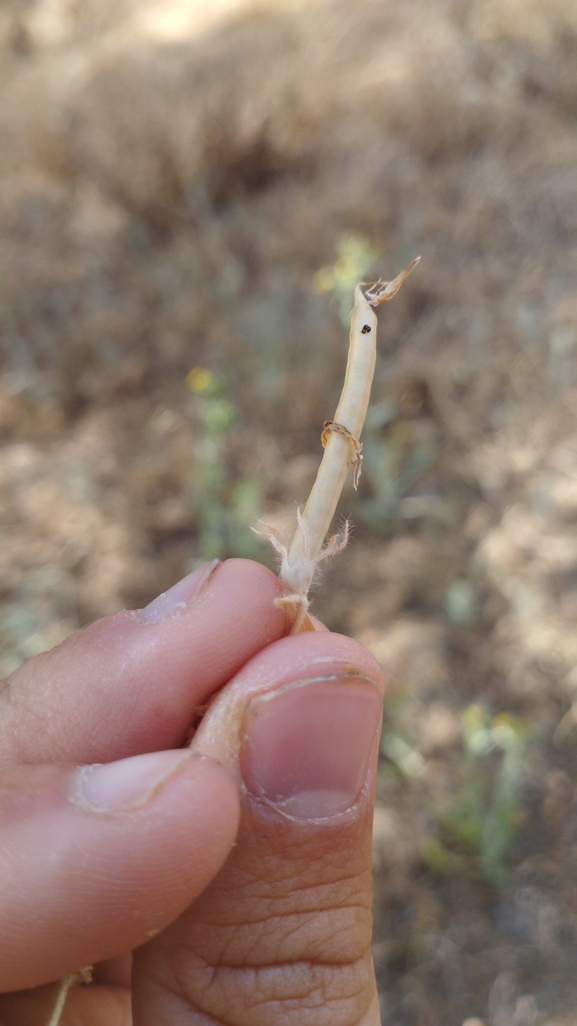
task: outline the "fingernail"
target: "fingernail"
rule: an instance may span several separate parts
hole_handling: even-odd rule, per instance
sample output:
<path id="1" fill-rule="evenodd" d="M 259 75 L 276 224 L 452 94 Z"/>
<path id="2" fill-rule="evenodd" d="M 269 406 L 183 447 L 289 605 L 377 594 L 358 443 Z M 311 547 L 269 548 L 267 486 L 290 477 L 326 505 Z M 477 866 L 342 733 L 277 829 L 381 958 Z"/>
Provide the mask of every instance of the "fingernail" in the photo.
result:
<path id="1" fill-rule="evenodd" d="M 97 764 L 81 767 L 77 770 L 71 786 L 69 797 L 72 803 L 82 808 L 94 811 L 126 811 L 137 808 L 147 802 L 163 783 L 177 771 L 182 763 L 196 757 L 188 751 L 178 750 L 143 754 L 107 764 Z"/>
<path id="2" fill-rule="evenodd" d="M 240 757 L 241 772 L 247 790 L 254 796 L 272 803 L 287 815 L 301 820 L 322 819 L 338 815 L 353 806 L 363 788 L 374 743 L 381 721 L 382 697 L 376 685 L 364 677 L 324 677 L 292 683 L 277 691 L 255 696 L 248 705 L 244 719 L 244 739 Z"/>
<path id="3" fill-rule="evenodd" d="M 135 612 L 136 619 L 145 624 L 156 623 L 187 608 L 198 595 L 203 587 L 211 577 L 221 562 L 219 559 L 214 559 L 181 580 L 166 592 L 161 594 L 145 607 Z"/>

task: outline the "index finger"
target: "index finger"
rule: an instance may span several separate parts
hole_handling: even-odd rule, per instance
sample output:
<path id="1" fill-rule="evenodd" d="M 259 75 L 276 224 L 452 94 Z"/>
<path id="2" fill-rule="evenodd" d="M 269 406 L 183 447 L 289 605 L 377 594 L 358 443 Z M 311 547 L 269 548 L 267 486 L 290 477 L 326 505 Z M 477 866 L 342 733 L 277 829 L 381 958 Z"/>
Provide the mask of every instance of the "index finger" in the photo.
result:
<path id="1" fill-rule="evenodd" d="M 262 565 L 247 560 L 233 559 L 221 564 L 207 564 L 141 612 L 124 611 L 102 619 L 66 639 L 60 646 L 31 660 L 10 676 L 0 691 L 0 764 L 69 761 L 81 763 L 110 761 L 144 752 L 181 746 L 195 712 L 255 654 L 288 632 L 287 615 L 273 604 L 283 591 L 276 577 Z"/>

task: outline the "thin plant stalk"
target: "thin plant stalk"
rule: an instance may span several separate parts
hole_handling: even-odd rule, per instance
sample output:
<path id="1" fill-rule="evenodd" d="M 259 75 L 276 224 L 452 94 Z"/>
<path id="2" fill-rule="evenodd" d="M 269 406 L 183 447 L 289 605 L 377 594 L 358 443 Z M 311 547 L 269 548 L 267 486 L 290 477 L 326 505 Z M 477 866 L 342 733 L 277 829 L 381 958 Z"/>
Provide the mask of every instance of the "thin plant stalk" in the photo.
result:
<path id="1" fill-rule="evenodd" d="M 419 261 L 419 256 L 391 282 L 361 283 L 356 286 L 351 321 L 349 352 L 344 385 L 333 421 L 325 422 L 322 438 L 325 451 L 311 492 L 303 512 L 298 511 L 296 528 L 290 547 L 279 532 L 263 524 L 259 532 L 267 536 L 282 557 L 280 579 L 288 593 L 278 603 L 294 610 L 293 632 L 312 629 L 308 615 L 308 593 L 320 561 L 345 547 L 348 535 L 348 524 L 340 536 L 335 536 L 325 543 L 349 469 L 353 464 L 355 471 L 354 483 L 356 488 L 362 463 L 360 438 L 368 407 L 376 360 L 377 320 L 374 308 L 393 298 Z"/>
<path id="2" fill-rule="evenodd" d="M 47 1026 L 59 1026 L 59 1025 L 69 990 L 76 980 L 76 974 L 70 974 L 61 980 L 56 1002 Z"/>
<path id="3" fill-rule="evenodd" d="M 46 1026 L 59 1026 L 69 990 L 77 983 L 82 983 L 87 984 L 92 982 L 92 967 L 87 967 L 82 969 L 78 972 L 67 975 L 61 980 L 55 1004 L 48 1022 Z"/>

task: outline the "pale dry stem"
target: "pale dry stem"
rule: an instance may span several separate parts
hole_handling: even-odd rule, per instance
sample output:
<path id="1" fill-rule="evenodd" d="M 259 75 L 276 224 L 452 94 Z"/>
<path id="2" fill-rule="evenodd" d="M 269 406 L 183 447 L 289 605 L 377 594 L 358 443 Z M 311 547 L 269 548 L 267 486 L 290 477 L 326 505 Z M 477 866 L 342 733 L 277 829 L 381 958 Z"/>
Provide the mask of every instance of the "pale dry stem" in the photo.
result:
<path id="1" fill-rule="evenodd" d="M 69 990 L 76 984 L 89 984 L 92 980 L 92 967 L 85 967 L 76 973 L 70 974 L 65 977 L 61 980 L 55 1004 L 49 1020 L 46 1026 L 59 1026 Z"/>
<path id="2" fill-rule="evenodd" d="M 377 319 L 373 309 L 393 298 L 419 261 L 419 256 L 391 282 L 359 283 L 355 289 L 350 335 L 349 353 L 344 385 L 333 421 L 325 421 L 322 437 L 324 455 L 314 484 L 303 512 L 297 510 L 297 526 L 290 545 L 282 533 L 261 522 L 255 530 L 269 540 L 281 557 L 280 579 L 287 593 L 277 604 L 288 609 L 293 617 L 292 633 L 314 629 L 308 615 L 308 593 L 318 570 L 319 563 L 342 550 L 347 543 L 349 531 L 348 522 L 342 533 L 325 542 L 350 466 L 354 467 L 354 484 L 356 489 L 362 464 L 362 446 L 359 440 L 367 412 L 376 359 Z"/>

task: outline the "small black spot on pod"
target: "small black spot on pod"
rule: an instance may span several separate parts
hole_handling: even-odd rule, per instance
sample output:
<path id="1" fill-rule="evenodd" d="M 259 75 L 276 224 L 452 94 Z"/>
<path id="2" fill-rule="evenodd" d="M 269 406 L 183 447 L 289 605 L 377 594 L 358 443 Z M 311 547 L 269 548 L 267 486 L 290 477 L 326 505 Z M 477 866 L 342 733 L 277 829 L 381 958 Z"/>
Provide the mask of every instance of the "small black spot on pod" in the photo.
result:
<path id="1" fill-rule="evenodd" d="M 366 333 L 370 333 L 371 329 L 372 328 L 368 325 L 364 325 L 362 329 L 362 333 L 364 334 Z"/>

